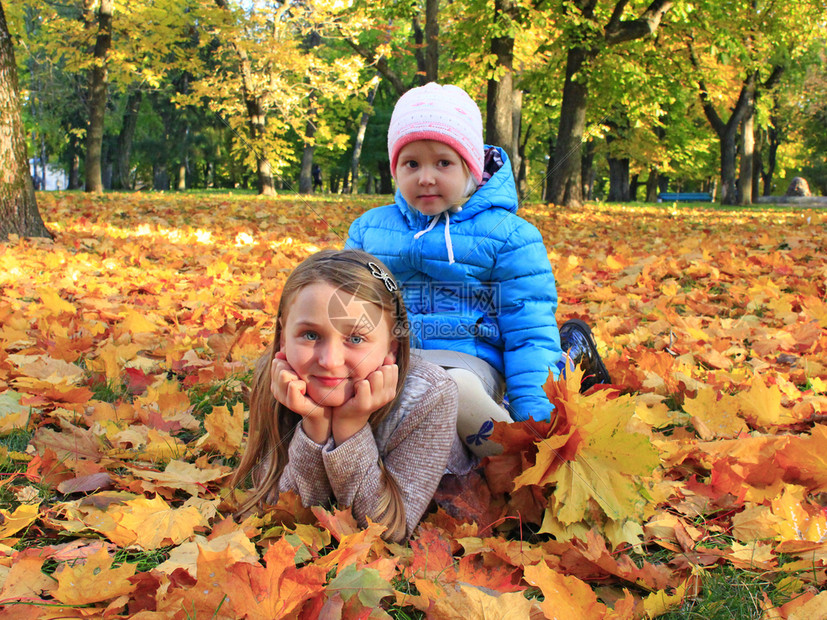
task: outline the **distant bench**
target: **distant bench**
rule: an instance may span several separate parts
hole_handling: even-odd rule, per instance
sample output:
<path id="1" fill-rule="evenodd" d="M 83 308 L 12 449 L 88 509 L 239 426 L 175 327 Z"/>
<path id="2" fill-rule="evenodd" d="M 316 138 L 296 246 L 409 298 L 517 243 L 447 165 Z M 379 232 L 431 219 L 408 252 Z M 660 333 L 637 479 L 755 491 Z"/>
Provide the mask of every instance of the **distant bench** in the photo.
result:
<path id="1" fill-rule="evenodd" d="M 679 193 L 661 192 L 658 196 L 659 201 L 667 202 L 672 201 L 691 201 L 712 202 L 712 195 L 707 192 L 683 192 Z"/>

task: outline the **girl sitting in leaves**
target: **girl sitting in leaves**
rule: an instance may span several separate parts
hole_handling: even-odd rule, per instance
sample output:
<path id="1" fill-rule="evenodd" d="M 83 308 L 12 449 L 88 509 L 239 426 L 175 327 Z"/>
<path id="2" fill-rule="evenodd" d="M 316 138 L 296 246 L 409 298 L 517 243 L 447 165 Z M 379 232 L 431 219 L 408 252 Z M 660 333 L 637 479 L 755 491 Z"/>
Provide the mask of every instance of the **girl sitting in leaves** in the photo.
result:
<path id="1" fill-rule="evenodd" d="M 411 358 L 406 311 L 396 283 L 385 266 L 371 255 L 357 250 L 326 251 L 310 256 L 291 273 L 283 290 L 277 317 L 274 341 L 257 363 L 251 394 L 248 445 L 233 481 L 234 487 L 252 475 L 255 488 L 240 508 L 243 513 L 265 502 L 274 503 L 280 491 L 295 490 L 305 506 L 326 504 L 333 498 L 340 507 L 350 506 L 358 523 L 364 528 L 368 518 L 386 526 L 385 538 L 396 542 L 408 537 L 429 505 L 444 473 L 465 474 L 472 464 L 456 433 L 457 387 L 443 369 L 420 358 Z"/>
<path id="2" fill-rule="evenodd" d="M 510 160 L 502 148 L 484 145 L 481 112 L 469 95 L 457 86 L 431 83 L 406 92 L 395 105 L 388 132 L 388 154 L 397 189 L 395 203 L 368 211 L 351 224 L 347 247 L 365 250 L 383 259 L 401 285 L 410 316 L 415 355 L 445 367 L 459 388 L 458 431 L 472 452 L 481 457 L 501 452 L 502 447 L 489 440 L 494 421 L 548 420 L 552 408 L 542 388 L 551 372 L 555 377 L 565 369 L 564 353 L 569 356 L 569 365 L 585 365 L 584 391 L 596 383 L 612 382 L 599 356 L 589 327 L 581 320 L 566 321 L 559 329 L 555 318 L 557 295 L 553 273 L 540 231 L 517 215 L 519 203 Z M 508 409 L 502 407 L 504 390 Z"/>

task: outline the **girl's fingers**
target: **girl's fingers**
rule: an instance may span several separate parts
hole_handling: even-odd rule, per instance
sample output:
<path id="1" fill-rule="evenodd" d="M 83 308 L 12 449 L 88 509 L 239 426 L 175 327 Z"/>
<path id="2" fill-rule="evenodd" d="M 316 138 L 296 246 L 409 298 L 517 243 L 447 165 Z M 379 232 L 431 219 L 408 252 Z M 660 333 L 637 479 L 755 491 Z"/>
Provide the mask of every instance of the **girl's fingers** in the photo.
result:
<path id="1" fill-rule="evenodd" d="M 354 385 L 354 395 L 349 402 L 343 405 L 342 412 L 351 415 L 360 415 L 367 416 L 392 401 L 395 395 L 398 378 L 398 365 L 390 364 L 381 367 L 368 375 L 365 379 L 358 382 Z"/>
<path id="2" fill-rule="evenodd" d="M 375 374 L 377 377 L 375 383 L 371 380 L 371 386 L 375 386 L 377 393 L 381 390 L 387 399 L 380 406 L 385 405 L 391 401 L 396 393 L 396 385 L 399 381 L 399 367 L 395 364 L 387 364 L 370 374 L 372 378 Z"/>
<path id="3" fill-rule="evenodd" d="M 277 401 L 296 413 L 303 416 L 310 414 L 320 407 L 306 396 L 307 383 L 299 378 L 286 361 L 279 359 L 274 359 L 271 374 L 271 390 Z"/>
<path id="4" fill-rule="evenodd" d="M 293 380 L 288 383 L 287 390 L 286 406 L 299 415 L 305 415 L 311 413 L 315 406 L 306 396 L 306 382 L 299 380 Z"/>
<path id="5" fill-rule="evenodd" d="M 351 412 L 372 412 L 371 406 L 373 390 L 371 385 L 368 380 L 363 380 L 356 383 L 354 387 L 354 394 L 351 400 L 344 405 L 349 408 Z"/>

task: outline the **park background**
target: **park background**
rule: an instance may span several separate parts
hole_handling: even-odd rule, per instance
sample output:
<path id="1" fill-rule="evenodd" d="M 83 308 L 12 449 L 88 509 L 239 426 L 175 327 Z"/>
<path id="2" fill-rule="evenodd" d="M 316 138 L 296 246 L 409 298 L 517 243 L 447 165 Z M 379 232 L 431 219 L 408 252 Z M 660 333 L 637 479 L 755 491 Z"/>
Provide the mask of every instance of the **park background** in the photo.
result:
<path id="1" fill-rule="evenodd" d="M 280 188 L 313 192 L 313 163 L 323 170 L 324 191 L 393 193 L 384 140 L 394 101 L 407 89 L 431 81 L 457 84 L 468 90 L 483 108 L 487 143 L 503 146 L 511 157 L 522 198 L 571 205 L 583 200 L 655 201 L 658 191 L 708 191 L 722 204 L 751 204 L 760 196 L 784 194 L 792 177 L 804 176 L 814 194 L 827 195 L 827 58 L 825 54 L 825 4 L 823 0 L 630 2 L 535 0 L 384 2 L 230 2 L 225 0 L 29 2 L 21 0 L 5 7 L 15 44 L 26 131 L 36 179 L 41 179 L 49 162 L 65 171 L 68 189 L 136 189 L 251 188 L 266 195 Z"/>
<path id="2" fill-rule="evenodd" d="M 87 191 L 35 193 L 48 236 L 8 233 L 0 257 L 0 618 L 113 617 L 151 618 L 320 617 L 813 618 L 827 615 L 827 460 L 827 301 L 827 214 L 814 206 L 746 205 L 749 170 L 783 194 L 790 177 L 803 175 L 818 194 L 824 167 L 824 6 L 817 3 L 453 2 L 418 4 L 231 4 L 215 3 L 4 3 L 13 35 L 29 157 L 63 166 Z M 461 83 L 483 104 L 488 140 L 510 147 L 525 171 L 523 215 L 542 231 L 558 283 L 559 316 L 589 319 L 616 385 L 580 395 L 577 378 L 545 385 L 556 412 L 551 424 L 520 423 L 496 428 L 507 452 L 484 465 L 487 483 L 452 489 L 406 545 L 386 545 L 377 526 L 360 531 L 342 507 L 305 509 L 290 495 L 263 516 L 233 522 L 227 480 L 242 448 L 251 364 L 268 341 L 281 288 L 290 270 L 311 252 L 341 245 L 350 222 L 367 209 L 389 201 L 384 128 L 398 91 L 430 78 Z M 714 191 L 722 205 L 642 202 L 645 180 L 669 178 L 669 189 Z M 312 193 L 312 162 L 325 170 L 324 192 Z M 351 171 L 362 124 L 366 128 L 357 176 Z"/>

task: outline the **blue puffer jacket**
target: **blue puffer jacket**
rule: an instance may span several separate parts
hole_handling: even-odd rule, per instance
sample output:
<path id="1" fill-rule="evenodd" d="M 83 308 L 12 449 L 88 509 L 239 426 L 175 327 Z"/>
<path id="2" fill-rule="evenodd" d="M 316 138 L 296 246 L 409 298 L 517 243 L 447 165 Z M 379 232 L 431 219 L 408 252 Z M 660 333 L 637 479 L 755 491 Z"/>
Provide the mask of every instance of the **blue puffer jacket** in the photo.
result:
<path id="1" fill-rule="evenodd" d="M 482 187 L 455 213 L 445 213 L 431 219 L 410 207 L 397 190 L 394 204 L 371 209 L 352 223 L 346 247 L 362 249 L 378 257 L 388 266 L 402 289 L 411 324 L 412 346 L 427 349 L 447 349 L 463 352 L 485 360 L 504 375 L 510 413 L 515 420 L 549 420 L 552 407 L 543 390 L 549 371 L 558 376 L 562 357 L 556 318 L 557 294 L 553 275 L 541 234 L 535 227 L 516 215 L 518 201 L 511 165 L 504 151 L 499 150 L 504 163 Z"/>

